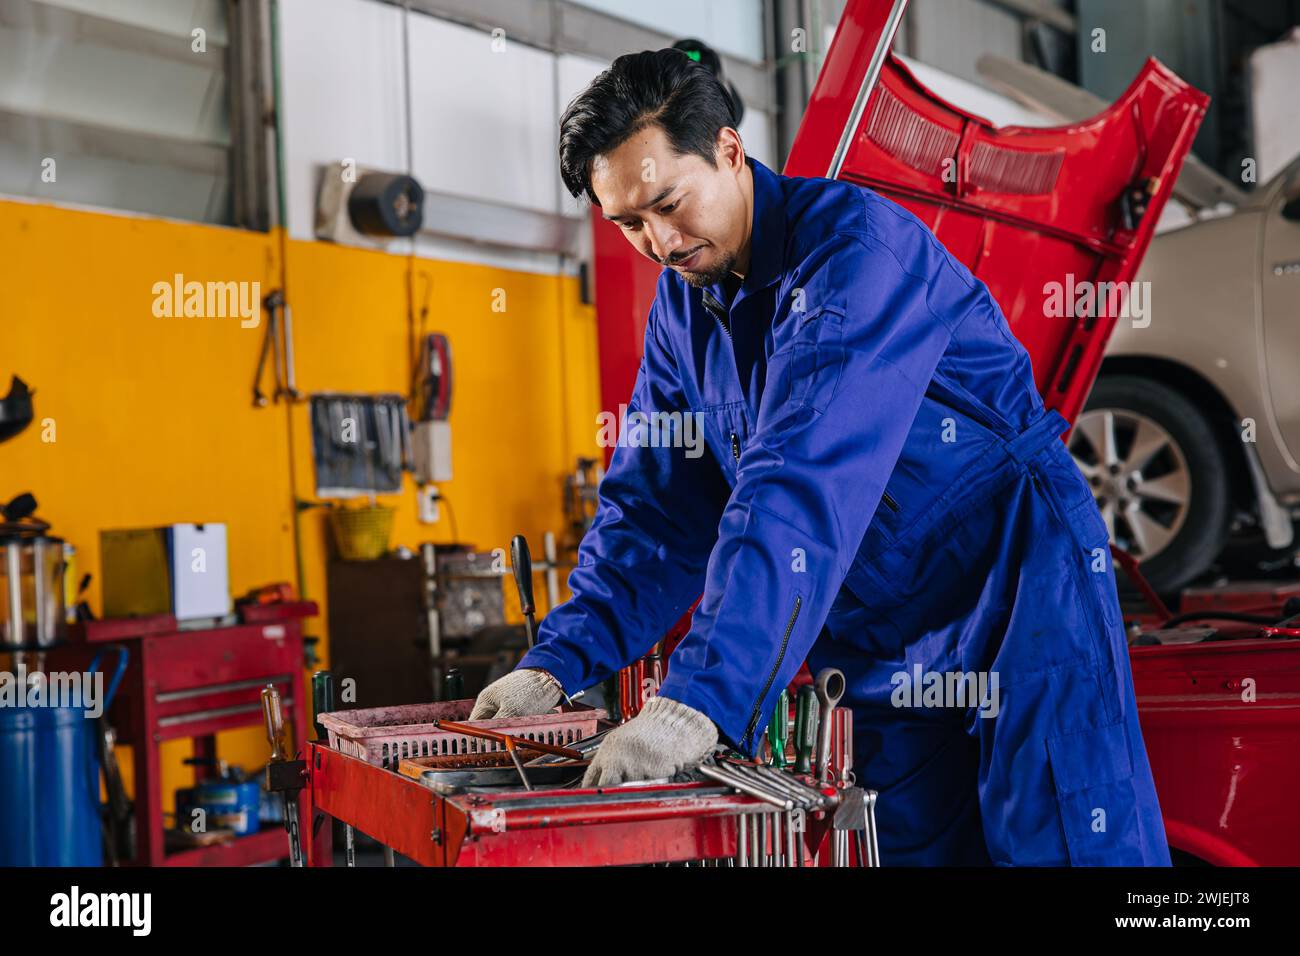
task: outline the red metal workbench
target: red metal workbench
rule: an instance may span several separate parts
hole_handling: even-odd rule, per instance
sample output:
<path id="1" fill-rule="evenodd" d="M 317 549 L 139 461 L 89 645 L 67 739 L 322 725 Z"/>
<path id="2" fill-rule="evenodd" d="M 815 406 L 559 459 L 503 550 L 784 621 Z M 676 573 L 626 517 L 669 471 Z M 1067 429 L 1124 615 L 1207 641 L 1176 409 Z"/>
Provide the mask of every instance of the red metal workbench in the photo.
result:
<path id="1" fill-rule="evenodd" d="M 134 805 L 136 825 L 136 864 L 155 866 L 214 865 L 235 866 L 274 861 L 288 856 L 284 829 L 274 825 L 229 843 L 168 853 L 165 848 L 160 745 L 167 740 L 192 738 L 196 756 L 216 757 L 215 734 L 234 729 L 263 726 L 260 690 L 270 683 L 278 688 L 298 747 L 307 739 L 308 709 L 300 688 L 303 665 L 302 619 L 318 612 L 313 602 L 292 602 L 245 609 L 241 623 L 232 626 L 178 631 L 174 619 L 166 617 L 85 622 L 73 628 L 73 645 L 58 652 L 76 659 L 89 656 L 108 642 L 127 647 L 130 662 L 110 714 L 120 742 L 134 749 Z M 201 779 L 211 771 L 196 766 L 196 778 Z"/>
<path id="2" fill-rule="evenodd" d="M 314 825 L 301 827 L 308 866 L 332 865 L 330 830 L 326 817 L 334 817 L 420 865 L 440 867 L 503 866 L 593 866 L 645 864 L 733 858 L 737 853 L 738 819 L 765 807 L 761 801 L 736 793 L 719 794 L 711 783 L 616 788 L 608 791 L 561 790 L 442 796 L 407 777 L 343 754 L 321 743 L 311 743 L 307 751 L 308 779 L 305 819 Z M 830 854 L 825 850 L 831 825 L 830 812 L 807 816 L 805 847 L 820 847 L 819 865 L 827 865 Z M 551 806 L 557 800 L 601 793 L 614 799 L 595 807 Z M 702 795 L 689 801 L 661 799 L 666 790 L 676 795 L 698 791 Z M 851 865 L 859 864 L 851 849 Z"/>

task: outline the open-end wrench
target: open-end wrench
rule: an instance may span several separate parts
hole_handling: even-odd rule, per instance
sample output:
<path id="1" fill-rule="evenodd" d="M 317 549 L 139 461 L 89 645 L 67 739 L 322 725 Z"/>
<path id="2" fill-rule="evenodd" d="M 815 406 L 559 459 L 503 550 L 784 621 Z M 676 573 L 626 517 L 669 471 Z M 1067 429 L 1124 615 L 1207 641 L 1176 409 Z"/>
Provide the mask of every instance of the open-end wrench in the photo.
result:
<path id="1" fill-rule="evenodd" d="M 868 866 L 880 866 L 880 858 L 875 817 L 875 806 L 877 798 L 877 791 L 866 790 L 866 853 Z"/>
<path id="2" fill-rule="evenodd" d="M 801 787 L 797 782 L 786 779 L 784 775 L 764 767 L 755 767 L 742 764 L 732 764 L 729 768 L 754 784 L 778 795 L 788 797 L 801 809 L 808 810 L 820 807 L 823 801 L 818 799 L 819 795 Z"/>
<path id="3" fill-rule="evenodd" d="M 800 865 L 795 862 L 795 848 L 796 838 L 794 826 L 794 810 L 786 814 L 785 821 L 785 834 L 786 838 L 785 851 L 786 866 L 789 867 Z"/>
<path id="4" fill-rule="evenodd" d="M 756 784 L 748 779 L 715 765 L 701 764 L 698 769 L 701 774 L 717 782 L 724 784 L 783 810 L 793 809 L 793 801 L 788 797 Z"/>
<path id="5" fill-rule="evenodd" d="M 798 804 L 807 809 L 819 809 L 827 805 L 828 799 L 824 793 L 803 783 L 790 775 L 761 766 L 755 767 L 745 767 L 756 774 L 759 778 L 791 794 Z"/>

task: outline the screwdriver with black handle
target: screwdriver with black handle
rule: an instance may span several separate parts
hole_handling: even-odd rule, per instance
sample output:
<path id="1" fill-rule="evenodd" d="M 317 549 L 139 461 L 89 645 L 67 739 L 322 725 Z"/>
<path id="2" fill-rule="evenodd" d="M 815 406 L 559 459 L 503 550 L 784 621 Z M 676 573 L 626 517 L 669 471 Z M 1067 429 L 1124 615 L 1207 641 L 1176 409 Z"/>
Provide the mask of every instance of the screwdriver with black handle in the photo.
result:
<path id="1" fill-rule="evenodd" d="M 511 543 L 511 562 L 521 608 L 525 621 L 527 644 L 530 650 L 536 645 L 536 635 L 535 606 L 533 592 L 532 567 L 530 550 L 525 536 L 521 534 L 513 537 Z M 562 688 L 560 694 L 569 706 L 573 705 L 572 700 Z"/>
<path id="2" fill-rule="evenodd" d="M 511 542 L 511 564 L 518 592 L 521 608 L 525 621 L 528 647 L 530 651 L 535 645 L 536 639 L 535 607 L 533 595 L 532 567 L 529 547 L 525 535 L 515 535 Z"/>
<path id="3" fill-rule="evenodd" d="M 796 714 L 794 734 L 794 743 L 796 755 L 794 770 L 795 774 L 811 774 L 813 769 L 813 757 L 816 746 L 820 705 L 813 685 L 801 686 L 796 696 Z"/>

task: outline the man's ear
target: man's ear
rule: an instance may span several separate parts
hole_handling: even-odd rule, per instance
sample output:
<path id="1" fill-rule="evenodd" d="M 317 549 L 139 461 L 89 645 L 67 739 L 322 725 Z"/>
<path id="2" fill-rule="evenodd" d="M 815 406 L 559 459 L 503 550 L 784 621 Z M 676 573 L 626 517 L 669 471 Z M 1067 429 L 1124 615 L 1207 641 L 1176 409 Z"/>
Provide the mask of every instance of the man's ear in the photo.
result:
<path id="1" fill-rule="evenodd" d="M 734 173 L 738 173 L 745 163 L 745 156 L 743 144 L 737 131 L 731 127 L 723 127 L 718 134 L 716 144 L 716 158 L 719 168 L 726 169 Z"/>

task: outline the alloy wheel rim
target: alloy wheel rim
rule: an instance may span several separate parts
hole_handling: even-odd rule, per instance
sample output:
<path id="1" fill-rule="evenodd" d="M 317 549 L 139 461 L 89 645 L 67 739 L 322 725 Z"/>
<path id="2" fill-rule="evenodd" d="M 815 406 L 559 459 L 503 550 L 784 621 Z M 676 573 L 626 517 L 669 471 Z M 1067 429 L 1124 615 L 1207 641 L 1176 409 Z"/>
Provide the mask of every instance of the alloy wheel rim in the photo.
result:
<path id="1" fill-rule="evenodd" d="M 1108 530 L 1111 541 L 1143 562 L 1163 552 L 1184 526 L 1191 501 L 1191 477 L 1186 458 L 1171 433 L 1153 419 L 1129 409 L 1099 408 L 1082 412 L 1070 437 L 1069 451 L 1088 482 Z"/>

